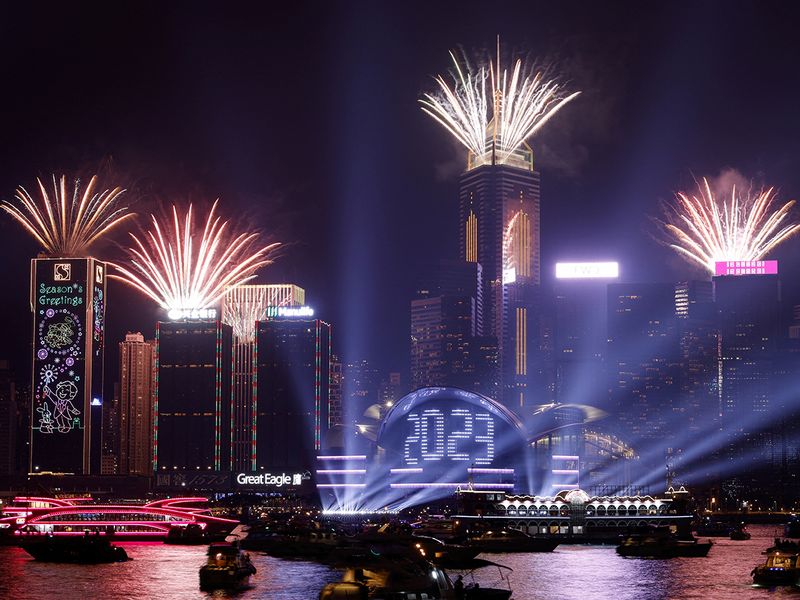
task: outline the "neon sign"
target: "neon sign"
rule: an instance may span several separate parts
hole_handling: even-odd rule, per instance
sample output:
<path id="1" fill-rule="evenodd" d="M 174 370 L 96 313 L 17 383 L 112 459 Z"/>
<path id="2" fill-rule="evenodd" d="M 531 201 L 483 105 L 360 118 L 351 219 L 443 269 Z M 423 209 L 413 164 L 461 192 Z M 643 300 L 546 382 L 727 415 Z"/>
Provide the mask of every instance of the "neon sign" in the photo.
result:
<path id="1" fill-rule="evenodd" d="M 182 309 L 174 308 L 168 311 L 168 317 L 172 320 L 182 320 L 186 319 L 205 320 L 212 320 L 217 318 L 217 309 L 213 308 L 186 308 Z"/>
<path id="2" fill-rule="evenodd" d="M 314 315 L 314 309 L 308 306 L 293 307 L 287 306 L 269 306 L 266 310 L 266 314 L 267 318 L 284 317 L 282 318 L 313 317 Z"/>
<path id="3" fill-rule="evenodd" d="M 436 408 L 410 412 L 405 418 L 412 428 L 404 440 L 403 453 L 404 460 L 407 465 L 417 465 L 421 463 L 447 460 L 454 461 L 465 461 L 478 465 L 490 465 L 495 457 L 495 426 L 494 419 L 490 413 L 481 411 L 474 411 L 470 408 L 459 408 L 448 411 Z"/>
<path id="4" fill-rule="evenodd" d="M 243 473 L 236 474 L 236 482 L 240 485 L 247 485 L 279 488 L 285 486 L 298 486 L 302 485 L 302 481 L 309 478 L 308 474 L 298 473 L 289 474 L 285 473 L 276 474 L 268 473 L 251 474 Z"/>
<path id="5" fill-rule="evenodd" d="M 715 264 L 715 276 L 757 275 L 761 275 L 778 274 L 778 260 L 767 260 L 765 261 L 717 261 Z"/>
<path id="6" fill-rule="evenodd" d="M 560 262 L 556 264 L 555 275 L 557 279 L 581 279 L 604 278 L 615 278 L 619 277 L 619 264 L 616 262 Z"/>

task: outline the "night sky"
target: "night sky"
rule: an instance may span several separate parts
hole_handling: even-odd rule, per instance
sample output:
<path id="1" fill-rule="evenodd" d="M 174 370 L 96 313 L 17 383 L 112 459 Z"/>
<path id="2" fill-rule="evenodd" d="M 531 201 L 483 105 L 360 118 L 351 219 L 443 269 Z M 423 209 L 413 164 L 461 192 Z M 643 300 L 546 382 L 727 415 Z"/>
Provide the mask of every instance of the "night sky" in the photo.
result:
<path id="1" fill-rule="evenodd" d="M 384 370 L 408 370 L 409 302 L 416 274 L 427 260 L 457 256 L 457 176 L 465 164 L 465 152 L 417 106 L 419 96 L 433 87 L 431 76 L 450 67 L 448 50 L 461 46 L 469 52 L 492 48 L 498 33 L 509 56 L 512 50 L 557 62 L 572 87 L 585 91 L 531 140 L 542 176 L 542 271 L 547 280 L 557 259 L 617 259 L 625 281 L 674 280 L 704 276 L 651 238 L 659 202 L 694 184 L 693 178 L 734 169 L 746 178 L 778 187 L 781 200 L 800 197 L 800 45 L 797 40 L 798 9 L 789 2 L 525 2 L 511 8 L 509 3 L 194 3 L 7 3 L 0 11 L 0 115 L 0 198 L 11 199 L 17 185 L 33 186 L 36 175 L 104 173 L 104 183 L 129 187 L 128 200 L 140 215 L 169 202 L 208 204 L 219 197 L 223 214 L 286 244 L 282 258 L 259 274 L 260 283 L 294 282 L 304 287 L 318 315 L 333 323 L 336 347 L 346 359 L 368 358 Z M 31 324 L 27 298 L 29 262 L 38 248 L 5 213 L 0 218 L 4 289 L 0 302 L 4 326 L 0 350 L 26 379 Z M 160 313 L 151 303 L 115 281 L 109 289 L 109 350 L 129 329 L 151 336 Z M 777 251 L 789 301 L 800 301 L 795 274 L 800 267 L 800 239 L 793 239 Z M 120 250 L 112 244 L 95 249 L 101 258 L 120 257 Z M 107 353 L 106 379 L 116 378 L 115 352 Z M 124 227 L 111 237 L 124 241 Z"/>

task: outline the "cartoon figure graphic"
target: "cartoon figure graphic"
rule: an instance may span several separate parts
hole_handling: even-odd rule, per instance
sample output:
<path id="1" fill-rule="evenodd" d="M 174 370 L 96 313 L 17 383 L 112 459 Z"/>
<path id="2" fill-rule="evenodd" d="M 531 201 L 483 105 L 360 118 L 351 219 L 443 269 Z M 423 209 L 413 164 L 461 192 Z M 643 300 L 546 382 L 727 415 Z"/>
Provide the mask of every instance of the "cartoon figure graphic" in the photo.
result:
<path id="1" fill-rule="evenodd" d="M 73 337 L 75 333 L 73 318 L 67 316 L 63 322 L 50 324 L 44 337 L 44 341 L 53 348 L 62 348 L 73 344 Z"/>
<path id="2" fill-rule="evenodd" d="M 73 427 L 72 416 L 80 415 L 80 411 L 76 409 L 72 402 L 78 394 L 77 386 L 72 381 L 62 381 L 57 384 L 55 394 L 48 385 L 44 387 L 45 394 L 54 404 L 54 421 L 60 433 L 68 433 Z"/>
<path id="3" fill-rule="evenodd" d="M 40 413 L 39 428 L 40 433 L 53 433 L 53 425 L 52 416 L 48 406 L 46 402 L 35 410 Z"/>

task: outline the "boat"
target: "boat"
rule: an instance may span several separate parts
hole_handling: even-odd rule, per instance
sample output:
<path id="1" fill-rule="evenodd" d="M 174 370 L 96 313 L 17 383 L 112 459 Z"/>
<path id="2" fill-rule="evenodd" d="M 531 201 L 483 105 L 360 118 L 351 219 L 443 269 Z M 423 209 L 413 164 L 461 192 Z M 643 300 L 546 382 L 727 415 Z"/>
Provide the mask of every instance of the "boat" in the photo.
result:
<path id="1" fill-rule="evenodd" d="M 201 567 L 199 573 L 201 590 L 226 589 L 239 589 L 248 586 L 250 576 L 256 573 L 256 569 L 251 562 L 248 554 L 242 552 L 237 543 L 229 543 L 213 543 L 209 546 L 207 563 Z"/>
<path id="2" fill-rule="evenodd" d="M 696 529 L 697 536 L 708 537 L 729 537 L 733 528 L 729 523 L 726 523 L 710 517 L 704 517 Z"/>
<path id="3" fill-rule="evenodd" d="M 18 545 L 35 559 L 39 561 L 48 562 L 86 564 L 96 564 L 122 562 L 130 560 L 124 549 L 111 544 L 110 536 L 97 534 L 90 535 L 87 531 L 83 537 L 59 537 L 51 535 L 30 535 L 18 538 Z"/>
<path id="4" fill-rule="evenodd" d="M 675 535 L 667 528 L 652 527 L 654 528 L 643 528 L 643 531 L 635 532 L 625 536 L 621 544 L 617 546 L 616 550 L 618 554 L 625 557 L 646 558 L 704 557 L 709 553 L 713 541 L 701 542 L 695 538 L 682 539 Z"/>
<path id="5" fill-rule="evenodd" d="M 770 587 L 775 586 L 788 586 L 797 583 L 800 572 L 798 565 L 798 556 L 797 552 L 788 552 L 779 550 L 767 551 L 767 557 L 764 564 L 756 566 L 751 573 L 755 585 Z"/>
<path id="6" fill-rule="evenodd" d="M 462 597 L 468 600 L 507 600 L 511 598 L 512 593 L 509 576 L 504 571 L 512 572 L 511 568 L 491 561 L 480 559 L 472 559 L 450 570 L 454 572 L 464 572 L 459 573 L 453 583 L 456 598 L 459 598 L 459 590 L 463 589 Z M 497 567 L 501 579 L 505 584 L 505 588 L 492 588 L 479 586 L 475 579 L 474 574 L 477 570 L 491 567 Z M 472 580 L 465 584 L 463 582 L 467 576 Z"/>
<path id="7" fill-rule="evenodd" d="M 800 538 L 800 518 L 796 515 L 791 515 L 790 519 L 784 526 L 784 535 L 789 538 Z"/>
<path id="8" fill-rule="evenodd" d="M 178 545 L 201 545 L 210 543 L 212 541 L 202 527 L 196 523 L 190 523 L 184 526 L 178 525 L 170 527 L 164 542 L 165 544 Z"/>
<path id="9" fill-rule="evenodd" d="M 483 552 L 495 553 L 510 552 L 552 552 L 560 543 L 557 539 L 549 538 L 539 538 L 514 529 L 491 530 L 475 533 L 466 538 L 464 545 L 469 547 L 476 548 Z"/>
<path id="10" fill-rule="evenodd" d="M 733 528 L 730 533 L 730 539 L 736 541 L 745 541 L 751 539 L 751 535 L 748 531 L 744 523 L 743 523 Z"/>

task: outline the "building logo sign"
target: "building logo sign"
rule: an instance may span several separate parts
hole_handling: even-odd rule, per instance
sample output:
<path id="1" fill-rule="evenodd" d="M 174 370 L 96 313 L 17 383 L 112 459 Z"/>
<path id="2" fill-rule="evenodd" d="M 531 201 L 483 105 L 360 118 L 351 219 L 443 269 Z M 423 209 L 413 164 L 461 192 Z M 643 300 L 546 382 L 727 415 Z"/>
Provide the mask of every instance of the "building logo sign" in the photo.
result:
<path id="1" fill-rule="evenodd" d="M 55 263 L 54 268 L 54 272 L 53 281 L 71 281 L 71 263 Z"/>
<path id="2" fill-rule="evenodd" d="M 287 318 L 310 317 L 314 317 L 314 309 L 308 306 L 291 307 L 285 306 L 268 306 L 266 312 L 267 318 Z"/>
<path id="3" fill-rule="evenodd" d="M 613 279 L 619 277 L 619 266 L 617 262 L 561 262 L 556 264 L 556 270 L 555 274 L 557 279 L 596 279 L 600 278 Z"/>
<path id="4" fill-rule="evenodd" d="M 279 473 L 281 474 L 265 473 L 252 474 L 244 473 L 240 473 L 236 475 L 236 481 L 239 485 L 248 486 L 256 486 L 268 488 L 296 487 L 301 485 L 304 480 L 310 479 L 309 473 Z"/>
<path id="5" fill-rule="evenodd" d="M 217 317 L 217 309 L 213 308 L 204 308 L 180 309 L 177 308 L 168 310 L 168 317 L 172 320 L 184 320 L 188 319 L 193 320 L 215 320 Z"/>
<path id="6" fill-rule="evenodd" d="M 765 261 L 717 261 L 715 264 L 715 276 L 757 275 L 774 275 L 778 274 L 778 260 L 767 260 Z"/>

